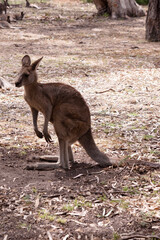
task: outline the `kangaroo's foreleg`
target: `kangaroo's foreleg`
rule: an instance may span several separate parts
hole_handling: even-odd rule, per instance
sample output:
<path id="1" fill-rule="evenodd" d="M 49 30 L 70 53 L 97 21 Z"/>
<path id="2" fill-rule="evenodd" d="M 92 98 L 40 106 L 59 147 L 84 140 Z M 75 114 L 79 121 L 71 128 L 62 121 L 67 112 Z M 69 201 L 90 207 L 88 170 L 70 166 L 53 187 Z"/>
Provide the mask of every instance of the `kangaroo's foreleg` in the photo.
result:
<path id="1" fill-rule="evenodd" d="M 31 107 L 31 109 L 33 121 L 34 130 L 36 134 L 39 138 L 43 138 L 43 134 L 38 130 L 37 122 L 38 116 L 38 111 L 34 108 Z"/>
<path id="2" fill-rule="evenodd" d="M 48 132 L 48 125 L 51 118 L 52 110 L 52 106 L 48 107 L 50 106 L 47 106 L 46 111 L 44 114 L 44 121 L 43 130 L 43 134 L 45 138 L 45 139 L 47 142 L 51 142 L 51 137 L 49 133 Z"/>

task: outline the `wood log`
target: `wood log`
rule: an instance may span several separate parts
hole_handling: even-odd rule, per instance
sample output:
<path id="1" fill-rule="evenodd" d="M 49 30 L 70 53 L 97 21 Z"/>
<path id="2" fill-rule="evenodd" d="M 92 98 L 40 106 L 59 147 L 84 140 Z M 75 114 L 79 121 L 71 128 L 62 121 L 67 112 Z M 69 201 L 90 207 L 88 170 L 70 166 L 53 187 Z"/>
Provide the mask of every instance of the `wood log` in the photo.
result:
<path id="1" fill-rule="evenodd" d="M 56 169 L 60 167 L 60 163 L 59 162 L 55 163 L 38 162 L 37 163 L 26 165 L 28 166 L 24 169 L 29 170 L 42 170 L 40 171 L 45 170 L 45 171 L 47 170 L 51 170 Z"/>
<path id="2" fill-rule="evenodd" d="M 138 165 L 147 166 L 151 168 L 158 169 L 160 169 L 160 164 L 159 163 L 155 163 L 146 161 L 139 160 L 135 161 L 136 160 L 134 160 L 127 161 L 127 164 L 130 165 Z"/>

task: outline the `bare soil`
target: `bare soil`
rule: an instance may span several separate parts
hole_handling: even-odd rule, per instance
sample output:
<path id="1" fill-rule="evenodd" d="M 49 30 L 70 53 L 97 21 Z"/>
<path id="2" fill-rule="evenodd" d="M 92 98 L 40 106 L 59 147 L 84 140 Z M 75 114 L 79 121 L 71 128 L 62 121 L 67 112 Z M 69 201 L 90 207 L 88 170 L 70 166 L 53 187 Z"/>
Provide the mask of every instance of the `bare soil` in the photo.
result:
<path id="1" fill-rule="evenodd" d="M 15 89 L 14 84 L 21 66 L 21 59 L 27 53 L 34 60 L 44 56 L 38 70 L 40 82 L 63 82 L 71 85 L 81 92 L 90 107 L 94 138 L 99 148 L 111 157 L 115 156 L 128 161 L 141 160 L 160 163 L 160 121 L 160 90 L 159 69 L 154 66 L 159 59 L 160 51 L 159 43 L 149 43 L 145 41 L 145 17 L 122 20 L 112 20 L 107 17 L 92 17 L 96 10 L 94 5 L 75 1 L 58 1 L 60 2 L 38 3 L 40 9 L 26 8 L 22 3 L 22 6 L 13 7 L 8 11 L 12 14 L 23 10 L 25 14 L 24 20 L 11 23 L 14 29 L 0 29 L 0 66 L 0 77 L 11 83 L 13 87 L 9 89 L 0 89 L 0 239 L 7 240 L 48 240 L 67 240 L 135 239 L 160 239 L 160 178 L 159 171 L 145 166 L 129 165 L 124 161 L 123 166 L 115 168 L 101 168 L 90 159 L 79 144 L 74 144 L 73 149 L 76 162 L 68 171 L 61 169 L 46 171 L 26 171 L 26 164 L 36 162 L 34 156 L 40 156 L 45 154 L 58 155 L 58 143 L 52 126 L 48 126 L 54 143 L 46 144 L 45 139 L 39 139 L 34 135 L 30 110 L 23 98 L 23 88 Z M 39 116 L 39 125 L 42 129 L 43 116 Z"/>

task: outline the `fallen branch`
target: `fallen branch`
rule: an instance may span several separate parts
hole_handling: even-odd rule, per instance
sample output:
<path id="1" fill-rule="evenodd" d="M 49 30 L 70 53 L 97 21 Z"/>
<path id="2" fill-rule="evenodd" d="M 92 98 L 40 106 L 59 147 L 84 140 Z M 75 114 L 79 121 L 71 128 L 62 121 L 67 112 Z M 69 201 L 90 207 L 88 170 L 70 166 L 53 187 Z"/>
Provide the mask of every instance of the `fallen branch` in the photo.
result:
<path id="1" fill-rule="evenodd" d="M 83 174 L 79 174 L 75 176 L 74 175 L 73 179 L 79 178 L 79 177 L 83 176 Z"/>
<path id="2" fill-rule="evenodd" d="M 27 165 L 26 169 L 29 170 L 49 170 L 56 169 L 60 167 L 60 165 L 58 161 L 58 157 L 57 156 L 43 155 L 45 156 L 34 157 L 34 159 L 42 161 L 48 161 L 46 162 L 38 162 L 28 165 Z M 131 166 L 140 165 L 144 166 L 148 166 L 148 167 L 156 169 L 160 169 L 160 165 L 159 163 L 155 163 L 146 161 L 138 160 L 129 160 L 125 162 L 124 160 L 123 165 L 126 163 Z M 76 178 L 77 178 L 81 176 L 81 173 L 80 175 L 73 177 Z M 103 170 L 99 172 L 100 174 Z M 121 165 L 122 165 L 122 163 L 118 164 Z M 94 174 L 96 173 L 91 173 Z"/>
<path id="3" fill-rule="evenodd" d="M 139 165 L 146 166 L 156 169 L 160 169 L 160 164 L 159 163 L 155 163 L 146 161 L 138 160 L 130 160 L 126 162 L 128 163 L 127 164 L 131 165 L 135 164 L 133 165 Z"/>
<path id="4" fill-rule="evenodd" d="M 43 162 L 45 163 L 41 162 L 41 163 L 38 162 L 33 164 L 27 165 L 26 170 L 50 170 L 59 168 L 60 166 L 59 162 L 55 163 L 49 163 Z"/>
<path id="5" fill-rule="evenodd" d="M 58 160 L 58 156 L 47 155 L 44 155 L 40 156 L 33 156 L 32 155 L 31 160 L 36 160 L 50 162 L 57 162 Z"/>
<path id="6" fill-rule="evenodd" d="M 152 235 L 148 235 L 144 236 L 146 235 L 137 234 L 134 234 L 130 235 L 127 236 L 126 234 L 125 236 L 123 235 L 121 236 L 121 240 L 136 239 L 136 238 L 139 239 L 139 238 L 144 239 L 152 239 L 159 240 L 160 238 L 160 236 Z"/>
<path id="7" fill-rule="evenodd" d="M 57 162 L 58 160 L 58 156 L 46 155 L 42 155 L 44 156 L 40 156 L 39 160 L 42 161 L 53 162 Z"/>

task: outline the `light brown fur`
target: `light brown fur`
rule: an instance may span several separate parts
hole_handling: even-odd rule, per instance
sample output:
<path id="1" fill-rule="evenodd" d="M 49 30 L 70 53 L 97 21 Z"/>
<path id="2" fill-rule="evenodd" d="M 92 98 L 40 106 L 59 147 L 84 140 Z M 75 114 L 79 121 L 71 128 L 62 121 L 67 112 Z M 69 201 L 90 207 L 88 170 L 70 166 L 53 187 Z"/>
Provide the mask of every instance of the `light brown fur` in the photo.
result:
<path id="1" fill-rule="evenodd" d="M 1 14 L 0 17 L 0 21 L 5 21 L 9 23 L 12 22 L 10 20 L 10 16 L 5 14 Z"/>
<path id="2" fill-rule="evenodd" d="M 23 11 L 19 14 L 17 13 L 13 15 L 13 19 L 16 20 L 22 20 L 24 16 L 24 12 Z"/>
<path id="3" fill-rule="evenodd" d="M 26 101 L 29 105 L 32 112 L 34 129 L 37 136 L 41 138 L 44 137 L 47 142 L 51 142 L 51 137 L 48 132 L 48 123 L 51 122 L 54 126 L 59 141 L 60 153 L 60 165 L 64 168 L 69 169 L 69 161 L 74 162 L 71 146 L 74 142 L 78 140 L 92 159 L 99 163 L 102 166 L 107 166 L 112 165 L 111 161 L 104 153 L 100 152 L 96 145 L 92 136 L 91 129 L 90 111 L 85 101 L 82 96 L 77 90 L 70 86 L 62 83 L 51 83 L 43 84 L 36 82 L 38 81 L 36 70 L 42 58 L 39 59 L 31 64 L 30 56 L 26 55 L 22 59 L 22 68 L 20 72 L 19 77 L 15 84 L 17 88 L 18 87 L 24 86 L 24 97 Z M 38 130 L 37 123 L 38 113 L 39 111 L 43 113 L 44 117 L 44 124 L 42 133 Z"/>

